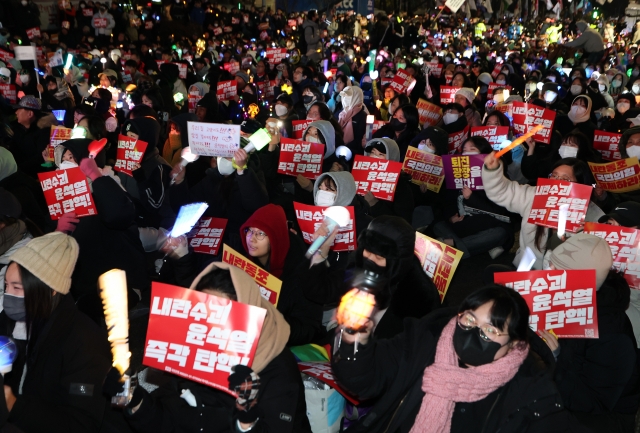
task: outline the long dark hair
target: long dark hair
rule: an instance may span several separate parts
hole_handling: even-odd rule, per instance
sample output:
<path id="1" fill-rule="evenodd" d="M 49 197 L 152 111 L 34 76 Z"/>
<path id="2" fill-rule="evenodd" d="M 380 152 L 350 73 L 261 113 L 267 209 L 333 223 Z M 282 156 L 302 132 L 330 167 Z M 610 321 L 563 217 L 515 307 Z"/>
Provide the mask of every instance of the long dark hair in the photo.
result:
<path id="1" fill-rule="evenodd" d="M 332 114 L 325 102 L 316 101 L 310 108 L 316 106 L 320 114 L 321 119 L 330 122 L 334 128 L 336 135 L 342 138 L 343 136 L 343 131 L 339 123 Z"/>

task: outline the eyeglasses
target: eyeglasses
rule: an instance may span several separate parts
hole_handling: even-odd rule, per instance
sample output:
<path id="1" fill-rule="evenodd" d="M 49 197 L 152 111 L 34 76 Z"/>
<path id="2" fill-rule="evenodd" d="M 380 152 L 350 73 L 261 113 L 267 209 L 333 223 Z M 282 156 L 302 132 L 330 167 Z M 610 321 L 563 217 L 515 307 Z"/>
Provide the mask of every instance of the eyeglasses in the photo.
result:
<path id="1" fill-rule="evenodd" d="M 575 182 L 566 176 L 559 176 L 553 173 L 550 173 L 548 176 L 549 179 L 559 180 L 569 182 Z"/>
<path id="2" fill-rule="evenodd" d="M 251 236 L 256 238 L 256 239 L 260 241 L 264 240 L 267 235 L 262 231 L 256 231 L 249 229 L 251 228 L 247 228 L 243 231 L 245 231 L 245 235 L 248 239 Z"/>
<path id="3" fill-rule="evenodd" d="M 457 321 L 458 325 L 461 329 L 465 331 L 469 331 L 477 327 L 477 328 L 481 329 L 479 333 L 481 338 L 486 341 L 495 341 L 498 337 L 509 334 L 501 332 L 495 327 L 491 325 L 487 324 L 479 326 L 475 317 L 471 313 L 467 311 L 468 312 L 459 313 L 457 317 Z"/>

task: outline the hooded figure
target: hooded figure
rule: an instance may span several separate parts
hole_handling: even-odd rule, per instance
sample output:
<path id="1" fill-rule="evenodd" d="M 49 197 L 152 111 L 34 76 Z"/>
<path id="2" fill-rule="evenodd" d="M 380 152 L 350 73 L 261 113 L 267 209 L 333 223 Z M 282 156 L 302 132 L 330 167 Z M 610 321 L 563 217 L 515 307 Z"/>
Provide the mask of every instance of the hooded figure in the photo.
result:
<path id="1" fill-rule="evenodd" d="M 348 86 L 340 93 L 343 109 L 339 115 L 339 123 L 343 131 L 343 139 L 346 146 L 355 154 L 362 154 L 362 139 L 366 131 L 366 116 L 369 112 L 364 105 L 364 99 L 362 90 L 354 86 Z"/>
<path id="2" fill-rule="evenodd" d="M 188 126 L 187 122 L 191 121 L 192 122 L 198 121 L 197 116 L 191 113 L 183 113 L 170 118 L 170 123 L 175 124 L 176 128 L 179 132 L 179 134 L 175 134 L 170 132 L 163 147 L 162 155 L 165 160 L 173 167 L 181 161 L 181 152 L 184 147 L 188 147 Z"/>
<path id="3" fill-rule="evenodd" d="M 325 172 L 329 171 L 333 164 L 338 159 L 335 155 L 335 141 L 336 135 L 335 130 L 331 122 L 323 120 L 320 120 L 309 123 L 304 131 L 302 136 L 302 140 L 314 142 L 315 137 L 306 135 L 311 127 L 316 127 L 319 134 L 317 139 L 325 145 L 325 152 L 324 154 L 322 171 Z"/>
<path id="4" fill-rule="evenodd" d="M 587 22 L 581 20 L 576 23 L 577 29 L 581 34 L 574 40 L 566 43 L 564 46 L 576 48 L 582 48 L 585 53 L 589 55 L 588 60 L 589 64 L 595 64 L 599 62 L 603 54 L 605 48 L 602 36 L 595 30 L 591 28 Z"/>
<path id="5" fill-rule="evenodd" d="M 314 197 L 316 197 L 320 186 L 326 178 L 331 178 L 336 186 L 335 199 L 332 206 L 351 206 L 356 196 L 356 185 L 353 176 L 350 172 L 328 172 L 320 175 L 315 182 L 313 190 Z M 316 203 L 317 207 L 321 205 Z"/>

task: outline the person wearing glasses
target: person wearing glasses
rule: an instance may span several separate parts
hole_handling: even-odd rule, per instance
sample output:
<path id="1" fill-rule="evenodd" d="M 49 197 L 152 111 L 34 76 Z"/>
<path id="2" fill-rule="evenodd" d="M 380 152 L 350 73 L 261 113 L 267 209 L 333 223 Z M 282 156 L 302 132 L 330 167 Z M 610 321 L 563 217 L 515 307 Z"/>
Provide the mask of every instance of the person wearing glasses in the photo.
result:
<path id="1" fill-rule="evenodd" d="M 572 431 L 573 417 L 566 411 L 552 378 L 553 356 L 542 340 L 528 328 L 529 310 L 524 299 L 514 290 L 499 285 L 490 285 L 473 292 L 463 301 L 457 312 L 451 308 L 441 309 L 422 318 L 407 321 L 404 331 L 394 339 L 382 340 L 371 336 L 372 321 L 368 321 L 360 330 L 343 330 L 340 345 L 335 344 L 332 366 L 336 380 L 344 388 L 361 400 L 377 399 L 371 411 L 350 428 L 349 432 L 412 432 L 559 432 Z"/>
<path id="2" fill-rule="evenodd" d="M 496 204 L 504 207 L 509 211 L 523 216 L 519 238 L 519 247 L 512 264 L 518 265 L 527 247 L 531 248 L 537 258 L 532 268 L 539 270 L 543 268 L 543 258 L 546 252 L 552 250 L 561 241 L 555 234 L 556 230 L 540 226 L 527 222 L 533 203 L 536 187 L 528 185 L 521 185 L 506 178 L 503 173 L 503 165 L 500 159 L 495 158 L 495 151 L 485 157 L 482 173 L 483 183 L 487 197 Z M 573 182 L 590 186 L 595 184 L 595 179 L 586 163 L 576 158 L 565 158 L 556 162 L 552 167 L 549 178 L 568 182 Z M 585 222 L 597 222 L 605 213 L 593 201 L 594 193 L 593 193 L 586 212 Z M 568 232 L 565 236 L 569 236 Z"/>

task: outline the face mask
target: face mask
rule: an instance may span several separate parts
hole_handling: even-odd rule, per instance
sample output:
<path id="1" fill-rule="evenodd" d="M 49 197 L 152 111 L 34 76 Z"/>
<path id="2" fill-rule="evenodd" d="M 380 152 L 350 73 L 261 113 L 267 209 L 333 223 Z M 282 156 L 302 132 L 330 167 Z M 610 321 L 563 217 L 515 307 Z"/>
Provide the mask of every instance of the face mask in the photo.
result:
<path id="1" fill-rule="evenodd" d="M 640 94 L 640 85 L 636 84 L 635 83 L 632 87 L 632 90 L 634 94 Z"/>
<path id="2" fill-rule="evenodd" d="M 331 206 L 334 204 L 336 197 L 336 193 L 330 191 L 318 190 L 315 197 L 315 206 Z"/>
<path id="3" fill-rule="evenodd" d="M 581 106 L 575 105 L 571 107 L 570 111 L 573 115 L 575 117 L 579 117 L 583 116 L 586 112 L 586 108 Z"/>
<path id="4" fill-rule="evenodd" d="M 389 123 L 392 129 L 397 132 L 404 130 L 406 128 L 407 124 L 399 121 L 397 118 L 393 118 Z"/>
<path id="5" fill-rule="evenodd" d="M 83 9 L 87 6 L 85 4 L 81 4 L 80 7 L 81 8 Z"/>
<path id="6" fill-rule="evenodd" d="M 275 111 L 277 116 L 285 116 L 288 112 L 286 106 L 278 104 L 279 105 L 275 105 Z"/>
<path id="7" fill-rule="evenodd" d="M 623 114 L 630 109 L 630 104 L 626 103 L 618 103 L 616 107 L 619 113 Z"/>
<path id="8" fill-rule="evenodd" d="M 458 120 L 459 116 L 457 114 L 453 113 L 448 113 L 443 116 L 443 121 L 445 125 L 451 124 L 452 123 Z"/>
<path id="9" fill-rule="evenodd" d="M 218 170 L 222 176 L 227 175 L 228 175 L 232 174 L 235 170 L 232 165 L 232 162 L 226 159 L 227 158 L 218 157 L 217 160 L 217 164 Z"/>
<path id="10" fill-rule="evenodd" d="M 435 150 L 425 144 L 419 144 L 418 147 L 418 149 L 429 153 L 434 154 L 435 152 Z"/>
<path id="11" fill-rule="evenodd" d="M 578 148 L 565 145 L 561 145 L 558 151 L 559 154 L 561 158 L 574 158 L 576 157 L 578 152 Z"/>
<path id="12" fill-rule="evenodd" d="M 470 151 L 468 152 L 463 152 L 462 155 L 464 156 L 473 155 L 477 155 L 481 153 L 477 151 Z"/>
<path id="13" fill-rule="evenodd" d="M 582 91 L 582 87 L 579 85 L 572 85 L 570 88 L 570 90 L 571 94 L 575 96 L 580 94 Z"/>
<path id="14" fill-rule="evenodd" d="M 59 166 L 59 168 L 60 170 L 73 168 L 78 167 L 78 164 L 75 163 L 71 161 L 62 161 Z"/>
<path id="15" fill-rule="evenodd" d="M 5 293 L 3 300 L 3 307 L 6 314 L 9 318 L 15 321 L 24 321 L 26 318 L 26 310 L 24 301 L 24 297 L 21 297 Z"/>
<path id="16" fill-rule="evenodd" d="M 366 270 L 384 277 L 387 271 L 387 269 L 388 268 L 377 265 L 376 263 L 369 259 L 363 257 L 363 268 Z"/>
<path id="17" fill-rule="evenodd" d="M 505 80 L 498 80 L 497 79 L 496 84 L 500 85 L 504 85 L 506 84 Z"/>
<path id="18" fill-rule="evenodd" d="M 599 84 L 598 87 L 600 91 L 601 92 L 605 92 L 606 88 L 607 87 L 603 84 Z"/>
<path id="19" fill-rule="evenodd" d="M 547 91 L 544 95 L 544 98 L 547 103 L 552 103 L 556 100 L 557 96 L 557 93 L 551 91 Z"/>
<path id="20" fill-rule="evenodd" d="M 314 97 L 313 96 L 305 95 L 304 94 L 303 99 L 304 104 L 310 104 L 312 101 Z"/>
<path id="21" fill-rule="evenodd" d="M 320 143 L 319 139 L 313 136 L 307 135 L 304 141 L 312 143 Z"/>
<path id="22" fill-rule="evenodd" d="M 550 76 L 546 78 L 548 79 L 547 80 L 551 82 L 555 82 L 554 83 L 556 82 L 556 77 L 554 76 Z"/>
<path id="23" fill-rule="evenodd" d="M 457 324 L 453 336 L 453 342 L 454 348 L 461 362 L 473 366 L 478 366 L 492 363 L 497 352 L 502 346 L 498 343 L 491 341 L 486 341 L 480 337 L 480 328 L 473 328 L 468 331 L 463 330 Z"/>
<path id="24" fill-rule="evenodd" d="M 23 84 L 27 84 L 29 82 L 30 76 L 28 75 L 20 75 L 20 79 Z"/>
<path id="25" fill-rule="evenodd" d="M 634 146 L 636 145 L 626 148 L 627 153 L 629 156 L 630 157 L 636 157 L 640 158 L 640 146 Z"/>
<path id="26" fill-rule="evenodd" d="M 613 80 L 612 82 L 612 86 L 615 88 L 620 87 L 622 85 L 622 81 L 620 80 Z"/>
<path id="27" fill-rule="evenodd" d="M 406 67 L 406 63 L 398 63 L 397 65 L 397 69 L 404 69 Z"/>

